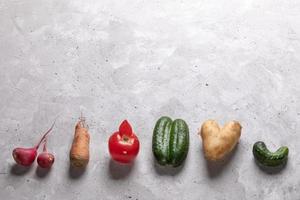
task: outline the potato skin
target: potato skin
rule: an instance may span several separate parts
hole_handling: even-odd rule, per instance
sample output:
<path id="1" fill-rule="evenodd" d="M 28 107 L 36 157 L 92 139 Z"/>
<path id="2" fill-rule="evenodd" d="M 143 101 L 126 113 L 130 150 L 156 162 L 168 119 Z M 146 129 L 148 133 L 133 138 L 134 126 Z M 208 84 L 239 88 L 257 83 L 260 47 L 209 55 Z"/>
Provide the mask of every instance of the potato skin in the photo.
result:
<path id="1" fill-rule="evenodd" d="M 222 129 L 215 120 L 206 120 L 208 121 L 204 122 L 201 128 L 200 134 L 203 142 L 203 146 L 204 152 L 206 159 L 213 161 L 215 161 L 223 159 L 226 155 L 230 153 L 236 145 L 241 135 L 241 131 L 242 127 L 239 122 L 235 121 L 228 122 Z"/>
<path id="2" fill-rule="evenodd" d="M 72 145 L 70 152 L 70 162 L 72 166 L 81 168 L 86 167 L 89 161 L 89 150 L 90 136 L 87 129 L 81 121 L 79 122 L 78 122 L 75 128 L 75 133 Z"/>

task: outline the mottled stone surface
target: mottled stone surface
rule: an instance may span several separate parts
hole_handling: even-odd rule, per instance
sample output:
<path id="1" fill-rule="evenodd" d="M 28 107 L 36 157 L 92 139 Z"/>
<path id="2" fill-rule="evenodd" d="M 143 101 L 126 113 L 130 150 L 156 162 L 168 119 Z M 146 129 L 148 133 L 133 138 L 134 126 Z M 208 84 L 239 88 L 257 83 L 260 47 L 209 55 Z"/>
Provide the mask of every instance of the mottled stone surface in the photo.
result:
<path id="1" fill-rule="evenodd" d="M 164 1 L 76 0 L 0 0 L 0 124 L 1 146 L 0 163 L 0 198 L 4 200 L 51 200 L 102 199 L 163 200 L 167 199 L 180 200 L 300 200 L 300 194 L 300 103 L 300 0 L 194 0 L 186 1 L 168 0 Z M 162 115 L 185 119 L 189 125 L 191 141 L 189 155 L 183 168 L 176 170 L 159 169 L 154 163 L 151 150 L 152 130 L 156 121 Z M 233 119 L 239 120 L 243 126 L 241 141 L 230 159 L 217 167 L 206 163 L 197 131 L 202 122 L 209 118 L 217 119 L 221 124 Z M 128 118 L 141 141 L 141 151 L 134 166 L 119 166 L 110 161 L 107 148 L 108 137 L 124 118 Z M 41 171 L 35 164 L 28 170 L 15 166 L 10 152 L 17 146 L 33 146 L 59 113 L 59 118 L 49 140 L 49 150 L 56 155 L 56 161 L 51 171 Z M 91 137 L 91 160 L 85 172 L 69 171 L 68 153 L 73 136 L 74 126 L 82 110 L 89 124 Z M 289 162 L 285 169 L 275 174 L 269 174 L 259 169 L 254 162 L 251 151 L 253 143 L 263 139 L 273 151 L 281 145 L 288 145 L 290 149 Z"/>

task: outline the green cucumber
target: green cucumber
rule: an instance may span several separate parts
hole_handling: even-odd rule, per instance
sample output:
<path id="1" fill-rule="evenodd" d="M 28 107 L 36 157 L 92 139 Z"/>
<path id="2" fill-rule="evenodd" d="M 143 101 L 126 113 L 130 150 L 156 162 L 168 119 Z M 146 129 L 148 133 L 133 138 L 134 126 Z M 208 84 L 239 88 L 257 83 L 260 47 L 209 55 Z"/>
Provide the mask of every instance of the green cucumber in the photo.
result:
<path id="1" fill-rule="evenodd" d="M 281 166 L 285 164 L 287 161 L 289 151 L 288 147 L 284 146 L 285 147 L 281 147 L 275 152 L 270 152 L 267 148 L 264 142 L 258 141 L 253 146 L 253 154 L 257 162 L 264 166 L 271 167 Z"/>
<path id="2" fill-rule="evenodd" d="M 152 144 L 152 149 L 154 156 L 160 165 L 170 165 L 174 167 L 178 167 L 183 163 L 188 153 L 189 145 L 189 131 L 188 126 L 185 121 L 181 119 L 177 119 L 173 121 L 168 117 L 161 117 L 157 122 L 154 129 L 153 133 Z"/>

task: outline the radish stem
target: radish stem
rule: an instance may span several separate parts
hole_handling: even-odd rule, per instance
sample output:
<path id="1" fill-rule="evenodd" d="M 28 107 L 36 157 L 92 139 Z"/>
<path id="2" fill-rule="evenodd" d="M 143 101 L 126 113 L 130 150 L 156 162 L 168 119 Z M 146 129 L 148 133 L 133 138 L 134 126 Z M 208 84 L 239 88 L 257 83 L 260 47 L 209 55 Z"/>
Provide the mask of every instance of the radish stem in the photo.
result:
<path id="1" fill-rule="evenodd" d="M 47 136 L 44 141 L 43 152 L 47 152 L 46 144 L 47 142 Z"/>
<path id="2" fill-rule="evenodd" d="M 51 129 L 48 129 L 39 142 L 39 143 L 33 148 L 38 149 L 40 145 L 46 137 L 52 130 L 55 124 L 56 120 L 55 118 L 55 120 L 50 128 Z"/>

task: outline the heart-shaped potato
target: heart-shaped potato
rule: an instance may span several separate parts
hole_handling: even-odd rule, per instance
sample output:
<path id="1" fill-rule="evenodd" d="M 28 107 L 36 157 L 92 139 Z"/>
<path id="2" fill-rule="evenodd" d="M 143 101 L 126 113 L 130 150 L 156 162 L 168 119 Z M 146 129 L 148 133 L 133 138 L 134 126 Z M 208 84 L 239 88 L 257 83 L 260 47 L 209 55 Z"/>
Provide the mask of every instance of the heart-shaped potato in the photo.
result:
<path id="1" fill-rule="evenodd" d="M 204 152 L 206 159 L 213 161 L 221 160 L 222 159 L 233 150 L 237 143 L 240 137 L 242 128 L 239 122 L 235 121 L 228 122 L 224 127 L 220 127 L 216 121 L 212 120 L 206 120 L 208 121 L 204 122 L 199 133 L 197 134 L 201 135 L 203 146 Z"/>

